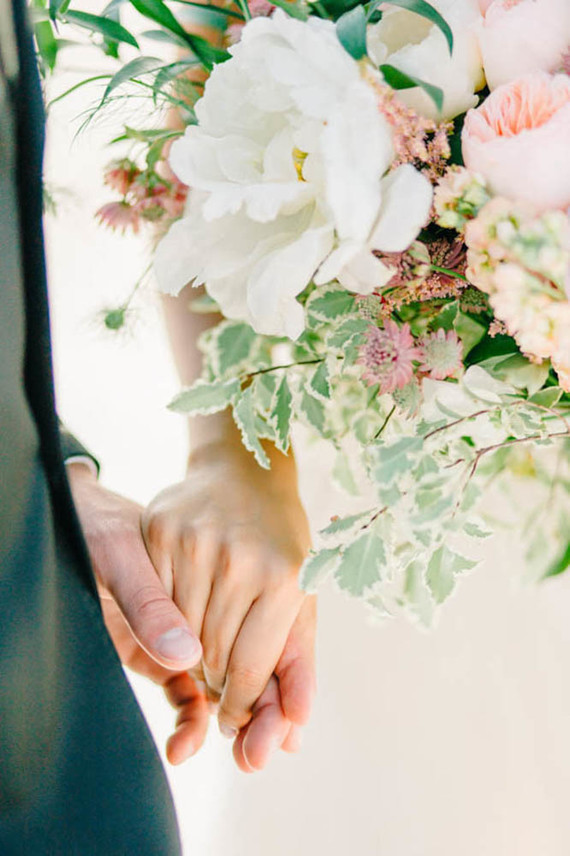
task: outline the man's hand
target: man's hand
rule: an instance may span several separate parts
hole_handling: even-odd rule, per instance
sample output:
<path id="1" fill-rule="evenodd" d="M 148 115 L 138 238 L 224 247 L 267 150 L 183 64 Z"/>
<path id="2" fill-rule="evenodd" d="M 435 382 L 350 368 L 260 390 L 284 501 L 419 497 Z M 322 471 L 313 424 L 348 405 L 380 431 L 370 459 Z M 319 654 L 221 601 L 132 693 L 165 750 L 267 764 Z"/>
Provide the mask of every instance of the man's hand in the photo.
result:
<path id="1" fill-rule="evenodd" d="M 165 591 L 147 554 L 140 529 L 141 508 L 133 502 L 107 490 L 99 484 L 90 469 L 85 465 L 72 463 L 67 467 L 70 483 L 95 573 L 106 625 L 121 660 L 125 665 L 162 686 L 168 699 L 178 711 L 177 726 L 167 745 L 167 756 L 171 763 L 178 763 L 196 752 L 203 742 L 208 724 L 208 705 L 204 689 L 189 676 L 188 670 L 201 659 L 201 645 L 182 614 Z"/>
<path id="2" fill-rule="evenodd" d="M 291 723 L 302 726 L 308 718 L 314 689 L 314 640 L 316 613 L 315 599 L 304 595 L 298 584 L 298 570 L 310 546 L 309 525 L 297 494 L 295 474 L 291 459 L 271 448 L 272 470 L 262 470 L 240 443 L 225 439 L 200 445 L 191 457 L 186 480 L 163 491 L 143 514 L 143 532 L 148 550 L 165 588 L 169 592 L 203 642 L 203 674 L 197 673 L 220 698 L 219 715 L 220 727 L 227 736 L 237 737 L 235 755 L 243 770 L 264 765 L 269 745 L 285 741 L 285 748 L 294 749 L 297 739 L 295 729 L 290 737 Z M 273 672 L 277 678 L 264 693 Z M 254 712 L 255 721 L 243 732 Z"/>

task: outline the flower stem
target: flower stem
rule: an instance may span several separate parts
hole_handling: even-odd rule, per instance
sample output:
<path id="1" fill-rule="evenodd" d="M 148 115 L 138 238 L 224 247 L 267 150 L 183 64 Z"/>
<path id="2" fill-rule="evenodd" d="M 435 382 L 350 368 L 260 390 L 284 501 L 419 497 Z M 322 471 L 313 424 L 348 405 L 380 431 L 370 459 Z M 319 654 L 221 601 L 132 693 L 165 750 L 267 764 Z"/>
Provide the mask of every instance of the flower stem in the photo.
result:
<path id="1" fill-rule="evenodd" d="M 468 279 L 464 275 L 452 270 L 446 268 L 441 266 L 430 264 L 430 268 L 434 271 L 442 273 L 465 282 L 468 282 Z"/>

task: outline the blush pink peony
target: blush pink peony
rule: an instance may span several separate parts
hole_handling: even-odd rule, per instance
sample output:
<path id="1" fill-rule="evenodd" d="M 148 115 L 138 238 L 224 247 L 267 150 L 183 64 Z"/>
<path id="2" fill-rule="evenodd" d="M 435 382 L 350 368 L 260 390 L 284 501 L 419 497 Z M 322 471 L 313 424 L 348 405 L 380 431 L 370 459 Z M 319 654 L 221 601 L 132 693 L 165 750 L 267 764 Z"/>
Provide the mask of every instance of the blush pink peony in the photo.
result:
<path id="1" fill-rule="evenodd" d="M 551 208 L 566 209 L 570 204 L 570 78 L 563 74 L 551 76 L 541 71 L 526 76 L 511 84 L 504 85 L 495 90 L 479 108 L 470 110 L 467 114 L 462 135 L 462 148 L 464 161 L 467 168 L 483 176 L 494 193 L 513 199 L 531 203 L 539 212 Z"/>
<path id="2" fill-rule="evenodd" d="M 484 16 L 479 28 L 479 44 L 488 85 L 492 90 L 501 85 L 512 81 L 530 72 L 543 71 L 553 72 L 561 69 L 563 56 L 570 46 L 570 0 L 480 0 L 480 8 Z"/>

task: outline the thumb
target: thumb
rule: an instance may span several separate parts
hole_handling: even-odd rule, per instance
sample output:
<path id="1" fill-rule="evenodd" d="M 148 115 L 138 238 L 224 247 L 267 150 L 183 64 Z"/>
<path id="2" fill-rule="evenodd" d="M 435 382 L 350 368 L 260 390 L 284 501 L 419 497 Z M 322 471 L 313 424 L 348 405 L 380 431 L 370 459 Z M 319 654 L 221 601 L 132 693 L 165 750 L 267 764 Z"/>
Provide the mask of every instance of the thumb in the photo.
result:
<path id="1" fill-rule="evenodd" d="M 107 557 L 108 569 L 105 575 L 106 586 L 116 601 L 138 643 L 157 663 L 169 669 L 180 671 L 190 669 L 201 660 L 202 648 L 199 640 L 188 624 L 184 616 L 166 592 L 151 562 L 141 535 L 127 544 L 123 543 L 116 545 L 116 549 L 110 550 Z"/>

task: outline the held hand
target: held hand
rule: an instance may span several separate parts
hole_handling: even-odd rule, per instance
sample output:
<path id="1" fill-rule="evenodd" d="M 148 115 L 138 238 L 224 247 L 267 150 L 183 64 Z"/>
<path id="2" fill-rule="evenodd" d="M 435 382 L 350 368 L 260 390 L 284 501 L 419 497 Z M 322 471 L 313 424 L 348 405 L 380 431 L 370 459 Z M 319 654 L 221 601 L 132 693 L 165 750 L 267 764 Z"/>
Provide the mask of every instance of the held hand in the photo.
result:
<path id="1" fill-rule="evenodd" d="M 168 699 L 178 711 L 177 728 L 167 743 L 167 755 L 171 763 L 178 763 L 196 751 L 202 744 L 208 725 L 208 708 L 204 690 L 190 678 L 187 670 L 200 661 L 201 645 L 182 614 L 164 590 L 146 551 L 140 528 L 141 508 L 134 503 L 105 489 L 84 464 L 71 464 L 68 468 L 70 483 L 96 576 L 105 623 L 121 660 L 127 666 L 162 686 Z"/>
<path id="2" fill-rule="evenodd" d="M 241 445 L 221 441 L 201 445 L 191 458 L 187 480 L 162 492 L 143 514 L 143 532 L 148 550 L 167 592 L 173 592 L 176 602 L 203 642 L 203 674 L 209 686 L 220 695 L 219 718 L 222 732 L 233 737 L 249 723 L 255 705 L 274 671 L 279 679 L 280 703 L 289 722 L 303 724 L 308 716 L 314 688 L 314 646 L 315 600 L 304 595 L 298 587 L 298 570 L 310 545 L 307 520 L 297 494 L 291 460 L 272 449 L 272 470 L 264 471 Z M 245 734 L 240 739 L 247 750 L 248 741 Z"/>

